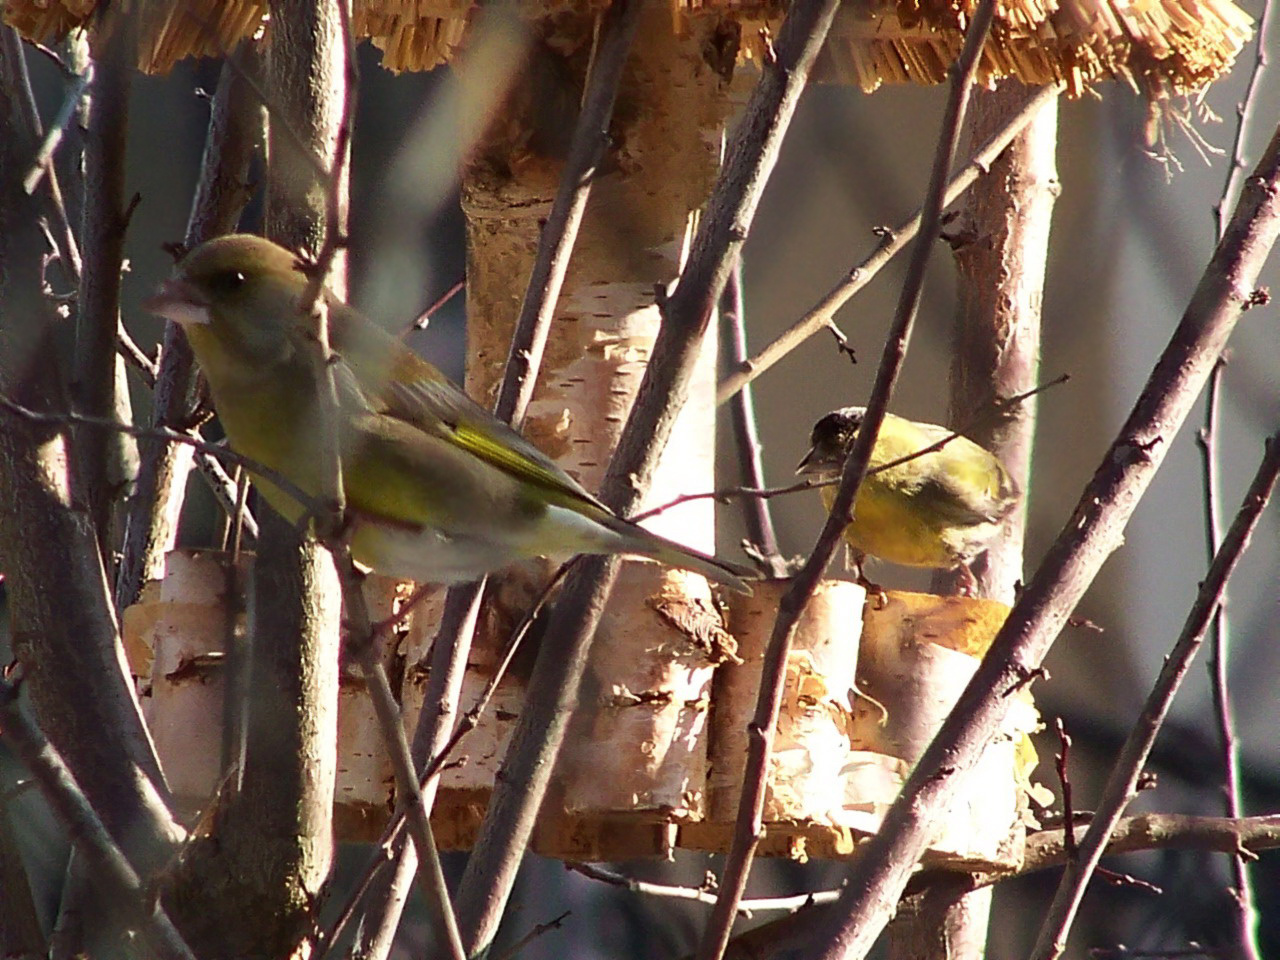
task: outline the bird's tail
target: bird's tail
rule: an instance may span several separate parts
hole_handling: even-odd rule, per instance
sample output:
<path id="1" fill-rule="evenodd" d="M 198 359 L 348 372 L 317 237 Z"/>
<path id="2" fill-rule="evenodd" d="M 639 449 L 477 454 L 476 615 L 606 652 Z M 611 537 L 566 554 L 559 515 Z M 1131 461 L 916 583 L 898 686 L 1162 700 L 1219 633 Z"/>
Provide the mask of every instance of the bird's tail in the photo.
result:
<path id="1" fill-rule="evenodd" d="M 752 591 L 747 581 L 760 579 L 759 573 L 752 568 L 713 557 L 684 546 L 645 529 L 634 523 L 610 516 L 608 526 L 623 538 L 628 552 L 677 568 L 692 571 L 743 594 L 750 595 Z"/>

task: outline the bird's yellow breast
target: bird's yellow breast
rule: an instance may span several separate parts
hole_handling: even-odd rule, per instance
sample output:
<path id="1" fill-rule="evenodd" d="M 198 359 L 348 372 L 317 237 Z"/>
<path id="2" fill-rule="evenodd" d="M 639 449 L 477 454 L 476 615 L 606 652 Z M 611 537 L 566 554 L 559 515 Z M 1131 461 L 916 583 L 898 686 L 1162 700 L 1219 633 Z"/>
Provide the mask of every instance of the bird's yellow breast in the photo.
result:
<path id="1" fill-rule="evenodd" d="M 848 543 L 858 550 L 898 564 L 922 567 L 950 567 L 957 561 L 949 544 L 945 524 L 933 520 L 912 497 L 901 490 L 878 483 L 872 475 L 864 481 L 855 502 L 852 521 L 846 527 L 844 535 Z M 835 487 L 824 487 L 822 491 L 823 501 L 829 511 L 835 494 Z"/>
<path id="2" fill-rule="evenodd" d="M 317 390 L 312 371 L 304 364 L 281 364 L 272 368 L 266 376 L 250 370 L 246 376 L 237 372 L 205 330 L 189 331 L 211 388 L 217 413 L 233 451 L 284 476 L 303 492 L 314 497 L 329 486 L 322 475 L 326 462 L 322 445 L 327 439 L 315 401 Z M 261 492 L 275 510 L 291 522 L 299 520 L 307 510 L 297 500 L 268 481 L 254 477 Z"/>

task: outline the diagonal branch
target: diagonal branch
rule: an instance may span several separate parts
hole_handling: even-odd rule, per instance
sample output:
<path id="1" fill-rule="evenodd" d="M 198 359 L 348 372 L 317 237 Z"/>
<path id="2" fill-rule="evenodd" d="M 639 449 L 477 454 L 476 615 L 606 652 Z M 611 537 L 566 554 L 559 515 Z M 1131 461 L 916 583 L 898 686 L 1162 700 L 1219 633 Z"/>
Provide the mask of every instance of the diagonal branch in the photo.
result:
<path id="1" fill-rule="evenodd" d="M 627 58 L 635 36 L 643 3 L 638 0 L 619 0 L 600 15 L 599 42 L 589 66 L 582 107 L 556 195 L 546 221 L 514 331 L 494 415 L 518 427 L 530 401 L 573 248 L 596 174 L 608 143 L 607 133 Z M 413 760 L 420 768 L 443 755 L 451 741 L 460 692 L 485 583 L 485 579 L 449 589 L 432 649 L 428 679 L 413 741 Z M 387 942 L 386 929 L 396 924 L 405 898 L 391 896 L 385 878 L 376 896 L 383 903 L 381 918 L 365 917 L 365 927 L 374 929 L 377 942 Z M 433 773 L 424 776 L 420 801 L 424 817 L 430 815 L 439 778 Z M 399 839 L 395 847 L 395 876 L 404 876 L 415 853 Z"/>
<path id="2" fill-rule="evenodd" d="M 761 835 L 768 762 L 783 694 L 792 634 L 799 618 L 827 568 L 850 517 L 858 489 L 866 473 L 874 444 L 905 357 L 922 293 L 925 273 L 941 222 L 948 173 L 954 159 L 979 56 L 993 20 L 995 0 L 983 0 L 976 9 L 959 56 L 951 71 L 951 86 L 922 213 L 922 228 L 913 247 L 907 274 L 857 440 L 847 458 L 831 510 L 811 554 L 780 601 L 777 617 L 764 654 L 756 709 L 749 728 L 748 759 L 732 842 L 721 881 L 721 892 L 698 949 L 699 960 L 719 960 L 727 946 L 738 904 L 745 890 L 752 857 Z"/>
<path id="3" fill-rule="evenodd" d="M 959 778 L 971 769 L 1003 718 L 1010 694 L 1033 680 L 1052 642 L 1106 558 L 1120 545 L 1123 530 L 1243 311 L 1257 302 L 1254 285 L 1280 230 L 1280 135 L 1277 131 L 1248 183 L 1222 243 L 1218 246 L 1179 324 L 1132 411 L 1041 566 L 1026 587 L 973 678 L 884 819 L 880 832 L 866 843 L 852 868 L 835 927 L 809 945 L 804 957 L 858 960 L 870 949 L 928 840 L 932 824 L 953 798 Z"/>
<path id="4" fill-rule="evenodd" d="M 247 184 L 250 160 L 263 134 L 265 114 L 257 105 L 243 77 L 257 68 L 257 57 L 253 42 L 245 41 L 223 66 L 212 105 L 199 179 L 188 220 L 184 242 L 187 248 L 235 228 L 249 195 Z M 136 491 L 130 505 L 115 592 L 116 607 L 121 610 L 135 601 L 144 583 L 163 574 L 164 555 L 173 547 L 191 461 L 189 453 L 170 443 L 152 441 L 140 444 L 140 464 Z M 166 322 L 153 398 L 152 425 L 194 435 L 191 422 L 197 403 L 194 357 L 179 324 Z"/>
<path id="5" fill-rule="evenodd" d="M 604 480 L 600 499 L 622 515 L 633 513 L 646 490 L 684 400 L 695 362 L 716 303 L 750 229 L 754 214 L 800 95 L 839 4 L 834 0 L 798 0 L 789 10 L 778 38 L 775 57 L 768 61 L 740 121 L 730 136 L 725 160 L 680 279 L 663 307 L 663 322 L 635 402 Z M 492 941 L 526 847 L 576 700 L 594 633 L 618 567 L 616 558 L 586 557 L 569 577 L 548 629 L 557 639 L 556 655 L 537 658 L 525 704 L 459 893 L 459 914 L 469 949 L 482 950 Z"/>
<path id="6" fill-rule="evenodd" d="M 1087 885 L 1126 806 L 1136 793 L 1139 777 L 1173 699 L 1191 665 L 1225 593 L 1227 583 L 1245 549 L 1280 476 L 1280 431 L 1267 441 L 1265 454 L 1238 512 L 1212 562 L 1179 637 L 1163 665 L 1153 689 L 1110 774 L 1101 799 L 1086 832 L 1077 847 L 1077 855 L 1069 860 L 1031 954 L 1036 958 L 1055 958 L 1061 955 L 1067 935 Z"/>
<path id="7" fill-rule="evenodd" d="M 739 480 L 744 487 L 758 489 L 764 488 L 762 453 L 751 388 L 747 384 L 731 398 L 729 412 L 739 468 Z M 787 576 L 788 562 L 781 556 L 767 497 L 749 497 L 743 499 L 742 510 L 744 525 L 758 565 L 773 579 Z M 746 358 L 746 330 L 741 261 L 736 266 L 722 296 L 720 305 L 722 362 L 725 369 L 741 364 Z"/>
<path id="8" fill-rule="evenodd" d="M 858 293 L 899 253 L 903 251 L 920 232 L 925 212 L 922 208 L 909 220 L 894 229 L 883 231 L 884 239 L 877 249 L 853 268 L 812 308 L 760 352 L 741 363 L 738 369 L 724 377 L 717 389 L 717 404 L 723 404 L 733 395 L 773 366 L 815 333 L 833 324 L 835 313 L 849 300 Z M 1005 127 L 989 140 L 947 184 L 943 206 L 951 204 L 987 171 L 997 158 L 1034 118 L 1045 104 L 1060 94 L 1062 86 L 1050 85 L 1040 89 L 1008 123 Z"/>
<path id="9" fill-rule="evenodd" d="M 92 878 L 140 931 L 153 953 L 162 960 L 194 960 L 194 955 L 161 907 L 154 905 L 152 896 L 109 833 L 59 754 L 19 705 L 17 684 L 0 678 L 0 736 L 36 780 L 54 812 L 63 823 L 80 853 L 89 863 Z"/>

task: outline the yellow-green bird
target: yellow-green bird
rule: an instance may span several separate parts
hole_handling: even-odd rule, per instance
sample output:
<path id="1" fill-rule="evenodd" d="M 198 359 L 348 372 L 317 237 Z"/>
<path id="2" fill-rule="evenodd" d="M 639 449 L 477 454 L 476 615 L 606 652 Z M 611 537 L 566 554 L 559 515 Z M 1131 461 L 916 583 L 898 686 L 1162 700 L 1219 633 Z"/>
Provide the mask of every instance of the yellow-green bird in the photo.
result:
<path id="1" fill-rule="evenodd" d="M 326 291 L 334 379 L 339 397 L 339 452 L 355 559 L 378 572 L 425 582 L 461 583 L 525 559 L 583 553 L 636 555 L 696 572 L 744 592 L 752 571 L 680 546 L 616 516 L 521 435 L 467 397 L 436 368 Z M 227 235 L 199 245 L 185 255 L 145 308 L 183 325 L 211 389 L 214 403 L 232 450 L 282 475 L 309 497 L 325 491 L 325 434 L 320 416 L 323 376 L 313 318 L 300 314 L 299 301 L 308 281 L 303 262 L 292 252 L 259 236 Z M 297 523 L 308 511 L 296 498 L 258 477 L 262 496 L 286 518 Z"/>
<path id="2" fill-rule="evenodd" d="M 972 576 L 967 565 L 985 550 L 998 533 L 1002 522 L 1019 502 L 1020 491 L 999 460 L 984 448 L 944 427 L 886 414 L 844 536 L 856 555 L 868 554 L 906 566 L 958 569 L 971 584 Z M 811 448 L 797 468 L 797 473 L 823 480 L 837 479 L 865 416 L 865 407 L 848 407 L 826 414 L 812 427 Z M 946 440 L 940 447 L 893 466 L 885 466 Z M 822 488 L 823 501 L 830 510 L 836 487 Z"/>

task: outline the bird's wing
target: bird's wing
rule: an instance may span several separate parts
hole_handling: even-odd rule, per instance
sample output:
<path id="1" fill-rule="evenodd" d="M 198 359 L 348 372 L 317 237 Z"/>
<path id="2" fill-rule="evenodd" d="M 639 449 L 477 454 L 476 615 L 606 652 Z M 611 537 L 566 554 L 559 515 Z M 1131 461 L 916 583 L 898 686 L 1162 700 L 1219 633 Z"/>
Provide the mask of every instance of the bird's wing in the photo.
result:
<path id="1" fill-rule="evenodd" d="M 921 494 L 935 501 L 940 512 L 952 514 L 947 518 L 954 522 L 968 524 L 1000 521 L 1011 511 L 1019 498 L 1017 486 L 998 459 L 965 437 L 957 437 L 933 455 L 939 458 L 939 469 L 931 470 Z"/>
<path id="2" fill-rule="evenodd" d="M 558 499 L 603 508 L 583 487 L 511 426 L 502 422 L 460 390 L 434 366 L 418 357 L 405 345 L 336 299 L 330 303 L 335 348 L 348 362 L 371 409 L 403 421 L 452 444 L 523 481 L 535 484 Z"/>

